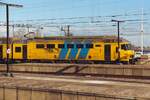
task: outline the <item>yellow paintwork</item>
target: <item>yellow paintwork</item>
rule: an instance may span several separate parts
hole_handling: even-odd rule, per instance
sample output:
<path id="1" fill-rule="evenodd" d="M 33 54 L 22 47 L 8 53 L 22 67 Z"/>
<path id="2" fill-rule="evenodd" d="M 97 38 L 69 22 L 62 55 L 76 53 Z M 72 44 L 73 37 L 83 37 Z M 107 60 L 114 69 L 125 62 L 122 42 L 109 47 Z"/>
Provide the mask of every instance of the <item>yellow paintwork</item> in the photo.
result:
<path id="1" fill-rule="evenodd" d="M 67 55 L 66 55 L 65 59 L 68 60 L 69 58 L 69 54 L 70 56 L 71 49 L 68 49 Z"/>
<path id="2" fill-rule="evenodd" d="M 80 47 L 78 51 L 78 52 L 75 58 L 75 60 L 78 60 L 79 55 L 81 51 Z"/>
<path id="3" fill-rule="evenodd" d="M 30 60 L 60 60 L 59 57 L 61 51 L 62 50 L 58 48 L 58 44 L 64 44 L 64 41 L 62 40 L 49 40 L 37 41 L 31 40 L 33 41 L 28 41 L 28 43 L 26 44 L 21 44 L 14 43 L 13 46 L 13 59 L 23 59 L 23 45 L 27 45 L 27 59 Z M 88 60 L 105 61 L 104 48 L 105 45 L 111 45 L 111 61 L 116 61 L 118 58 L 118 53 L 116 51 L 117 46 L 118 48 L 118 44 L 116 43 L 107 43 L 95 41 L 93 41 L 92 44 L 93 44 L 93 48 L 90 48 L 85 59 L 79 59 L 79 54 L 80 56 L 81 49 L 78 49 L 78 51 L 76 55 L 74 60 Z M 128 61 L 133 58 L 131 56 L 135 55 L 133 50 L 121 50 L 120 48 L 120 60 L 123 61 L 130 62 Z M 6 44 L 0 44 L 3 45 L 3 59 L 7 58 L 6 57 Z M 55 44 L 55 48 L 54 49 L 50 49 L 46 48 L 47 43 L 48 44 Z M 70 60 L 68 59 L 71 51 L 71 50 L 72 49 L 68 49 L 68 51 L 65 57 L 65 60 Z M 36 48 L 37 43 L 38 44 L 44 44 L 45 46 L 45 48 Z M 21 52 L 17 53 L 15 52 L 15 48 L 17 47 L 21 47 Z M 121 44 L 128 44 L 128 42 L 122 42 L 120 43 L 120 47 L 121 49 Z M 9 56 L 10 59 L 12 57 L 12 53 L 10 53 Z M 100 47 L 96 47 L 96 45 L 100 45 Z M 12 50 L 11 46 L 10 44 L 10 49 Z"/>
<path id="4" fill-rule="evenodd" d="M 23 47 L 22 49 L 23 44 L 14 44 L 13 47 L 13 59 L 22 59 L 23 57 L 23 53 L 22 55 Z M 15 52 L 15 48 L 17 47 L 21 47 L 21 52 Z"/>
<path id="5" fill-rule="evenodd" d="M 28 59 L 39 59 L 48 60 L 53 59 L 51 60 L 58 59 L 60 51 L 60 49 L 58 49 L 58 44 L 62 44 L 65 42 L 61 41 L 44 41 L 46 42 L 42 41 L 44 42 L 38 42 L 32 41 L 28 43 L 28 51 L 27 49 L 28 53 Z M 56 46 L 56 48 L 52 49 L 48 49 L 46 48 L 46 44 L 55 44 Z M 45 48 L 44 49 L 42 48 L 36 48 L 36 44 L 45 44 Z"/>
<path id="6" fill-rule="evenodd" d="M 12 44 L 9 45 L 10 53 L 9 53 L 9 58 L 12 58 L 12 52 L 13 52 L 13 59 L 22 59 L 22 46 L 23 46 L 23 44 L 13 44 L 13 49 L 12 49 Z M 7 53 L 6 53 L 7 50 L 6 50 L 6 44 L 1 44 L 3 46 L 3 59 L 6 59 L 7 58 Z M 15 52 L 15 49 L 16 47 L 21 47 L 21 52 Z M 12 51 L 13 50 L 13 51 Z"/>
<path id="7" fill-rule="evenodd" d="M 95 42 L 93 46 L 94 46 L 94 48 L 92 48 L 90 49 L 86 58 L 86 60 L 104 60 L 104 51 L 103 47 L 104 49 L 104 44 L 100 42 Z M 100 47 L 95 47 L 97 45 L 100 45 Z M 91 59 L 90 57 L 91 55 Z"/>

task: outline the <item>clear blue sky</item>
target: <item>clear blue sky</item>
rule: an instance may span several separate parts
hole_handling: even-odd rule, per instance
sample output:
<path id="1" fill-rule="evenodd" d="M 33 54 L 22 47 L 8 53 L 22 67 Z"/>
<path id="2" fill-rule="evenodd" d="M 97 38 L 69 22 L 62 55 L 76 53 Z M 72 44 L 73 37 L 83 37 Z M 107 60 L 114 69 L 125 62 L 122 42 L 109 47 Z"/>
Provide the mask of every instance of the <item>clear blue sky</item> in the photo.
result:
<path id="1" fill-rule="evenodd" d="M 119 14 L 136 10 L 141 10 L 139 9 L 143 7 L 146 11 L 150 10 L 150 5 L 149 7 L 150 1 L 148 0 L 1 0 L 5 2 L 16 3 L 24 5 L 24 8 L 20 9 L 13 9 L 12 11 L 13 15 L 13 19 L 29 19 L 34 18 L 32 19 L 45 18 L 52 18 L 67 17 L 84 16 L 103 15 L 108 15 Z M 0 13 L 1 15 L 3 12 Z"/>
<path id="2" fill-rule="evenodd" d="M 10 19 L 15 21 L 16 20 L 22 20 L 41 19 L 61 18 L 77 17 L 81 17 L 86 16 L 84 17 L 91 16 L 110 16 L 115 15 L 130 14 L 141 13 L 141 8 L 144 8 L 144 12 L 149 13 L 150 13 L 150 8 L 149 3 L 150 5 L 150 0 L 2 0 L 0 1 L 7 2 L 21 4 L 25 7 L 21 8 L 15 8 L 11 9 L 11 15 Z M 129 33 L 132 31 L 136 30 L 137 33 L 140 29 L 140 24 L 136 24 L 136 25 L 124 23 L 121 28 L 125 29 L 121 31 L 123 31 L 127 28 L 131 28 L 133 30 L 125 31 L 126 33 L 128 32 Z M 139 41 L 137 41 L 141 38 L 139 36 L 133 37 L 135 36 L 127 36 L 125 37 L 131 41 L 135 44 L 139 44 Z M 149 26 L 150 24 L 149 20 L 150 16 L 148 15 L 143 17 L 146 19 L 148 19 L 145 26 L 145 31 L 150 34 Z M 4 17 L 5 12 L 3 11 L 5 11 L 4 7 L 1 7 L 0 10 L 0 21 L 5 21 L 5 15 Z M 140 19 L 140 16 L 132 16 L 124 17 L 126 16 L 122 17 L 118 17 L 118 19 Z M 150 42 L 146 40 L 147 39 L 150 37 L 149 35 L 144 37 L 146 38 L 144 44 L 149 46 Z M 101 31 L 98 35 L 102 35 L 105 31 Z M 104 30 L 109 30 L 109 28 L 105 27 Z M 75 33 L 83 35 L 82 34 L 80 31 L 79 33 Z M 88 33 L 87 31 L 87 34 L 95 34 L 93 33 Z M 113 28 L 114 30 L 116 29 L 114 28 Z"/>

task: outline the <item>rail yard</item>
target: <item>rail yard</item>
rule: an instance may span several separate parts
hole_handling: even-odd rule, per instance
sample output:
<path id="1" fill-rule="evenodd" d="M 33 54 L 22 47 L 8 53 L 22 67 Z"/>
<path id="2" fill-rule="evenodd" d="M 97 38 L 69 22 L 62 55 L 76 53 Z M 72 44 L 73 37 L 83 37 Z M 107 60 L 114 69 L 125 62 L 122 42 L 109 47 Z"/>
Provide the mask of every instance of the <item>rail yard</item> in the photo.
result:
<path id="1" fill-rule="evenodd" d="M 150 98 L 150 80 L 150 74 L 149 59 L 146 59 L 147 64 L 145 63 L 139 63 L 142 58 L 138 58 L 138 60 L 134 58 L 134 50 L 131 49 L 128 42 L 120 42 L 120 50 L 118 50 L 116 37 L 107 37 L 72 37 L 68 38 L 64 37 L 57 37 L 34 39 L 30 40 L 25 43 L 16 42 L 12 42 L 10 52 L 12 53 L 10 54 L 6 52 L 7 48 L 7 44 L 5 44 L 5 38 L 2 42 L 0 55 L 1 53 L 0 76 L 0 100 L 149 100 Z M 67 41 L 64 44 L 64 40 Z M 61 46 L 59 49 L 59 44 Z M 84 42 L 81 40 L 85 40 Z M 87 41 L 91 41 L 90 43 Z"/>
<path id="2" fill-rule="evenodd" d="M 14 64 L 10 65 L 10 70 L 13 74 L 13 78 L 9 77 L 4 77 L 3 74 L 6 70 L 6 66 L 3 64 L 0 65 L 0 70 L 2 73 L 0 79 L 0 99 L 3 100 L 59 100 L 148 100 L 150 99 L 149 94 L 150 96 L 150 80 L 149 82 L 150 76 L 150 69 L 149 65 L 110 65 L 88 64 L 62 64 L 30 63 L 25 63 L 21 64 Z"/>
<path id="3" fill-rule="evenodd" d="M 81 77 L 82 78 L 76 77 L 71 77 L 53 76 L 39 76 L 41 77 L 29 74 L 31 75 L 26 75 L 16 74 L 14 78 L 10 78 L 2 77 L 0 79 L 0 86 L 1 100 L 18 100 L 16 99 L 23 100 L 75 100 L 125 100 L 149 100 L 150 90 L 149 83 L 141 82 L 130 82 L 126 80 L 126 82 L 117 81 L 100 79 L 88 79 Z M 149 81 L 148 79 L 147 82 Z"/>

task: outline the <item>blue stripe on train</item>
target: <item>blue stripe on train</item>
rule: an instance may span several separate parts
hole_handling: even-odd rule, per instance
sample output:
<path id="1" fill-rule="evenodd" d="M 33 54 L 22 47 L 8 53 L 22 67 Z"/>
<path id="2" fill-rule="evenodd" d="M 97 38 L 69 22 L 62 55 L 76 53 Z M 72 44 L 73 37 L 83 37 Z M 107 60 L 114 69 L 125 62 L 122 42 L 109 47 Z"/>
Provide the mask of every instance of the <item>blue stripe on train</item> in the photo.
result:
<path id="1" fill-rule="evenodd" d="M 65 60 L 63 59 L 65 59 L 69 49 L 67 47 L 67 43 L 69 42 L 65 41 L 64 43 L 65 47 L 61 49 L 60 56 L 59 54 L 59 59 Z"/>
<path id="2" fill-rule="evenodd" d="M 86 41 L 83 43 L 84 45 L 84 48 L 81 49 L 78 59 L 85 59 L 89 51 L 89 48 L 86 48 L 85 45 L 88 43 L 92 43 L 90 41 Z"/>
<path id="3" fill-rule="evenodd" d="M 70 60 L 74 60 L 75 59 L 79 49 L 75 47 L 73 48 L 72 48 L 70 52 L 69 57 Z M 74 44 L 73 42 L 74 46 L 77 46 L 75 45 L 81 42 L 75 42 Z"/>

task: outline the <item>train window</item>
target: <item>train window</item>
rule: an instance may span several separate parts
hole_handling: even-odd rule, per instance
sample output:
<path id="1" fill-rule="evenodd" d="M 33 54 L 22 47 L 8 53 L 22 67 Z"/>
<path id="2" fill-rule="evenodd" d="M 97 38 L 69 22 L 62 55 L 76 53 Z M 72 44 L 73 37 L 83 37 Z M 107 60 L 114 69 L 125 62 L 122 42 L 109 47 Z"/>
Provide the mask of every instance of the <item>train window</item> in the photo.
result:
<path id="1" fill-rule="evenodd" d="M 44 44 L 36 44 L 36 48 L 44 48 Z"/>
<path id="2" fill-rule="evenodd" d="M 15 52 L 21 52 L 21 47 L 15 47 Z"/>
<path id="3" fill-rule="evenodd" d="M 128 50 L 131 50 L 132 47 L 131 44 L 126 44 Z"/>
<path id="4" fill-rule="evenodd" d="M 126 50 L 130 50 L 131 48 L 132 47 L 128 44 L 123 44 L 122 46 L 121 44 L 121 49 Z"/>
<path id="5" fill-rule="evenodd" d="M 86 48 L 93 48 L 93 44 L 86 44 Z"/>
<path id="6" fill-rule="evenodd" d="M 55 48 L 55 44 L 47 44 L 47 48 Z"/>
<path id="7" fill-rule="evenodd" d="M 63 44 L 58 44 L 58 48 L 64 48 L 66 46 Z"/>
<path id="8" fill-rule="evenodd" d="M 67 48 L 74 48 L 74 45 L 72 44 L 67 44 Z"/>
<path id="9" fill-rule="evenodd" d="M 101 47 L 101 45 L 95 45 L 95 47 Z"/>
<path id="10" fill-rule="evenodd" d="M 84 48 L 84 45 L 82 44 L 78 44 L 77 43 L 76 48 Z"/>

